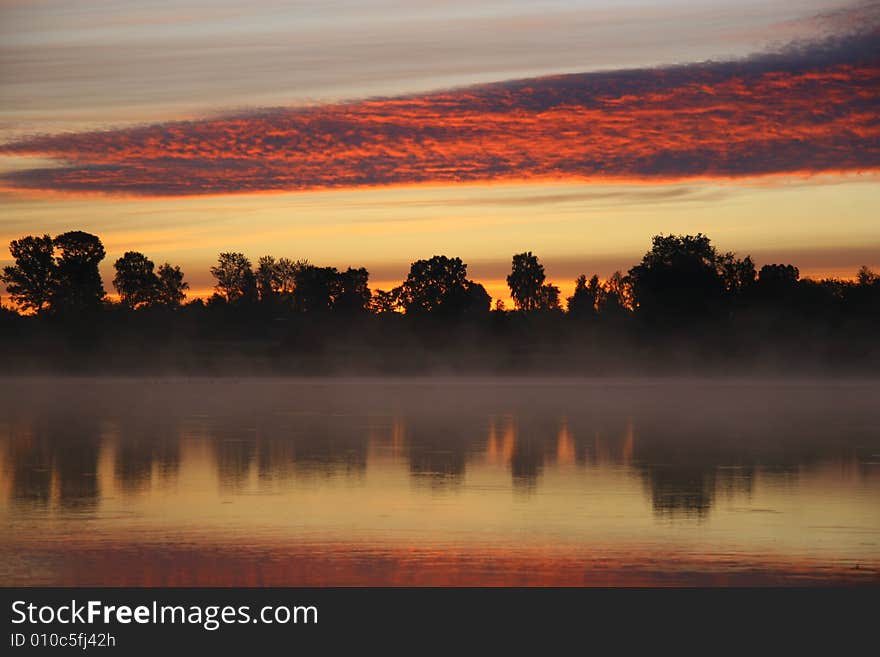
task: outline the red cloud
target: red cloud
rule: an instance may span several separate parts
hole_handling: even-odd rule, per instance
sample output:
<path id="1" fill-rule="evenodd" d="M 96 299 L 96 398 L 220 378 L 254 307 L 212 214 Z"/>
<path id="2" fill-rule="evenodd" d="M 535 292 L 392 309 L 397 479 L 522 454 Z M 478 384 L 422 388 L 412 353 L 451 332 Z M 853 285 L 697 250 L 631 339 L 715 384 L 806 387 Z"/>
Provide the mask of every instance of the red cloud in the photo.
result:
<path id="1" fill-rule="evenodd" d="M 880 168 L 880 56 L 880 35 L 874 32 L 800 51 L 730 63 L 714 63 L 666 68 L 548 77 L 430 94 L 297 109 L 280 109 L 237 116 L 110 131 L 39 137 L 1 146 L 0 153 L 58 158 L 61 167 L 13 172 L 3 177 L 6 187 L 69 192 L 104 192 L 151 196 L 171 196 L 411 184 L 536 179 L 675 179 L 748 176 L 798 172 L 854 171 Z"/>

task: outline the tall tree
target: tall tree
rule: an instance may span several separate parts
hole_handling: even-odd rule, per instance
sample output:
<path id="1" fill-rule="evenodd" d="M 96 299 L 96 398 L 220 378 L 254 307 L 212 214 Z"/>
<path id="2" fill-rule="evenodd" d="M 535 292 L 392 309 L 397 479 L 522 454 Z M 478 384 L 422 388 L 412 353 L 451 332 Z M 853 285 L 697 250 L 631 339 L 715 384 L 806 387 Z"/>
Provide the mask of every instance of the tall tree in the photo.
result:
<path id="1" fill-rule="evenodd" d="M 634 304 L 632 279 L 628 276 L 624 276 L 620 271 L 615 271 L 601 286 L 597 302 L 597 308 L 600 314 L 607 316 L 620 315 L 632 309 Z"/>
<path id="2" fill-rule="evenodd" d="M 154 303 L 157 297 L 159 280 L 154 270 L 154 263 L 143 254 L 138 252 L 128 251 L 113 264 L 116 272 L 113 282 L 114 287 L 120 295 L 121 302 L 128 307 L 133 309 Z"/>
<path id="3" fill-rule="evenodd" d="M 333 302 L 334 310 L 350 313 L 357 313 L 364 312 L 370 306 L 371 294 L 368 284 L 369 274 L 365 268 L 354 269 L 349 267 L 347 270 L 338 274 L 338 286 Z"/>
<path id="4" fill-rule="evenodd" d="M 462 303 L 462 313 L 469 315 L 484 315 L 490 311 L 492 299 L 482 284 L 470 280 L 466 280 L 464 287 L 464 297 Z"/>
<path id="5" fill-rule="evenodd" d="M 741 295 L 749 291 L 756 282 L 757 278 L 756 268 L 751 257 L 747 256 L 742 259 L 737 259 L 733 253 L 726 253 L 718 258 L 717 266 L 723 281 L 724 289 L 727 294 L 735 296 Z"/>
<path id="6" fill-rule="evenodd" d="M 800 275 L 798 268 L 790 264 L 785 265 L 779 264 L 770 264 L 762 266 L 758 275 L 758 285 L 762 295 L 768 296 L 775 296 L 779 295 L 784 296 L 796 288 Z"/>
<path id="7" fill-rule="evenodd" d="M 61 253 L 56 262 L 55 277 L 50 303 L 53 311 L 84 311 L 98 307 L 105 296 L 105 292 L 98 267 L 105 256 L 105 250 L 101 241 L 97 236 L 81 231 L 70 231 L 55 237 L 53 241 L 54 245 Z"/>
<path id="8" fill-rule="evenodd" d="M 186 297 L 186 292 L 189 288 L 189 284 L 183 280 L 184 275 L 179 266 L 174 266 L 166 262 L 158 268 L 158 278 L 156 298 L 156 303 L 172 308 L 178 308 Z"/>
<path id="9" fill-rule="evenodd" d="M 299 272 L 310 264 L 306 260 L 294 261 L 287 258 L 276 259 L 271 255 L 260 257 L 255 275 L 257 290 L 261 301 L 271 301 L 282 297 L 287 298 L 292 297 L 296 284 L 296 280 Z"/>
<path id="10" fill-rule="evenodd" d="M 543 312 L 556 311 L 561 309 L 560 302 L 560 291 L 557 286 L 550 284 L 544 284 L 539 289 L 534 309 Z"/>
<path id="11" fill-rule="evenodd" d="M 593 275 L 588 281 L 585 275 L 580 275 L 576 280 L 575 290 L 573 295 L 567 299 L 567 308 L 572 317 L 589 317 L 595 315 L 601 289 L 599 279 L 597 275 Z"/>
<path id="12" fill-rule="evenodd" d="M 280 294 L 286 297 L 292 295 L 294 291 L 296 283 L 296 278 L 299 271 L 310 264 L 307 260 L 303 259 L 295 261 L 283 257 L 278 259 L 276 266 L 276 271 L 277 281 L 280 287 Z"/>
<path id="13" fill-rule="evenodd" d="M 785 265 L 777 264 L 769 264 L 763 266 L 759 272 L 758 279 L 760 283 L 764 285 L 783 286 L 792 286 L 799 280 L 800 274 L 798 268 L 790 264 Z"/>
<path id="14" fill-rule="evenodd" d="M 268 255 L 260 257 L 255 275 L 258 294 L 261 301 L 266 302 L 276 298 L 280 293 L 283 285 L 281 268 L 273 256 Z"/>
<path id="15" fill-rule="evenodd" d="M 467 280 L 467 267 L 460 258 L 451 258 L 436 255 L 426 260 L 418 260 L 412 263 L 409 274 L 401 287 L 401 301 L 407 313 L 416 313 L 435 312 L 443 310 L 452 311 L 455 304 L 465 292 L 465 284 Z"/>
<path id="16" fill-rule="evenodd" d="M 516 308 L 520 310 L 529 311 L 538 309 L 542 295 L 546 296 L 547 292 L 541 292 L 545 279 L 544 267 L 539 263 L 538 258 L 529 251 L 514 255 L 512 259 L 512 271 L 507 277 L 507 282 Z"/>
<path id="17" fill-rule="evenodd" d="M 331 309 L 339 289 L 339 273 L 334 267 L 320 267 L 312 265 L 308 265 L 301 268 L 297 273 L 293 295 L 294 305 L 298 310 L 306 312 L 323 312 Z"/>
<path id="18" fill-rule="evenodd" d="M 235 252 L 225 252 L 218 255 L 218 263 L 210 268 L 211 273 L 217 281 L 215 287 L 219 295 L 229 303 L 241 300 L 251 300 L 255 298 L 257 293 L 256 280 L 250 261 L 244 254 Z"/>
<path id="19" fill-rule="evenodd" d="M 640 264 L 630 269 L 629 274 L 631 280 L 635 306 L 640 313 L 652 320 L 673 323 L 685 323 L 696 318 L 709 316 L 718 309 L 723 299 L 724 282 L 718 270 L 718 255 L 709 238 L 701 234 L 694 235 L 658 235 L 653 237 L 652 247 L 644 256 Z"/>
<path id="20" fill-rule="evenodd" d="M 23 237 L 10 243 L 10 252 L 15 261 L 14 265 L 4 267 L 0 280 L 4 282 L 13 302 L 22 309 L 42 312 L 50 302 L 55 269 L 54 250 L 53 240 L 48 234 L 41 237 L 31 236 Z"/>

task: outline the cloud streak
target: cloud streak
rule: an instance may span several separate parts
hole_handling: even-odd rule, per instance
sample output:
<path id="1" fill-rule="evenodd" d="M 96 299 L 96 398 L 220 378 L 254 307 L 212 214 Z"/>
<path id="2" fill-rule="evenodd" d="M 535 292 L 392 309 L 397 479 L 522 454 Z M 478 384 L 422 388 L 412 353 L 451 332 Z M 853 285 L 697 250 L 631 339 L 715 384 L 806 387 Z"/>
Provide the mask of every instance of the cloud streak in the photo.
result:
<path id="1" fill-rule="evenodd" d="M 545 77 L 427 94 L 294 109 L 275 109 L 224 117 L 99 132 L 38 136 L 0 146 L 0 155 L 53 157 L 60 166 L 16 170 L 2 176 L 6 189 L 75 193 L 92 192 L 157 197 L 331 189 L 373 186 L 526 180 L 668 180 L 880 169 L 880 31 L 874 30 L 735 62 L 707 63 L 673 67 Z"/>

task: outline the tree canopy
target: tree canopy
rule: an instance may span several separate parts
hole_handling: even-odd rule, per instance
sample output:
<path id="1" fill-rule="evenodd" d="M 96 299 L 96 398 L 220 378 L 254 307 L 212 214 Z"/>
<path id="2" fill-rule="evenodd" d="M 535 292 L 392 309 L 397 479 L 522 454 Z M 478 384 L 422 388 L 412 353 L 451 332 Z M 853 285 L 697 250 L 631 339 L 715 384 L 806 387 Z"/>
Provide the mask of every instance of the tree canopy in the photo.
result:
<path id="1" fill-rule="evenodd" d="M 640 262 L 626 272 L 615 271 L 603 280 L 598 274 L 578 276 L 566 305 L 570 326 L 608 327 L 614 333 L 638 325 L 658 336 L 671 335 L 697 327 L 733 325 L 756 316 L 783 334 L 808 318 L 839 323 L 880 319 L 880 276 L 867 267 L 860 269 L 853 280 L 801 280 L 798 268 L 790 264 L 765 263 L 758 272 L 752 257 L 719 252 L 704 234 L 689 235 L 656 235 Z M 239 252 L 222 252 L 210 270 L 214 277 L 216 294 L 205 304 L 197 299 L 186 306 L 192 308 L 225 307 L 229 317 L 272 319 L 281 322 L 301 313 L 320 324 L 336 317 L 351 319 L 402 314 L 425 319 L 414 322 L 424 328 L 437 319 L 444 330 L 510 314 L 512 321 L 521 315 L 562 316 L 559 287 L 547 281 L 544 268 L 536 255 L 529 251 L 513 255 L 507 281 L 517 312 L 508 313 L 499 299 L 491 315 L 492 299 L 482 284 L 468 278 L 468 268 L 461 258 L 438 255 L 413 262 L 403 283 L 394 289 L 370 291 L 367 268 L 319 266 L 306 261 L 266 255 L 259 258 L 256 272 L 247 256 Z M 16 309 L 33 314 L 64 314 L 68 317 L 114 305 L 106 297 L 98 268 L 106 253 L 99 237 L 82 231 L 72 231 L 53 237 L 28 235 L 9 243 L 14 263 L 4 267 L 1 277 Z M 119 295 L 119 308 L 132 312 L 155 307 L 181 309 L 189 286 L 180 267 L 166 262 L 157 268 L 151 259 L 139 251 L 128 251 L 114 261 L 113 286 Z M 522 326 L 549 325 L 529 319 Z"/>
<path id="2" fill-rule="evenodd" d="M 407 277 L 400 289 L 400 301 L 407 313 L 419 314 L 438 312 L 448 314 L 455 314 L 463 310 L 468 304 L 469 293 L 473 288 L 468 285 L 467 267 L 459 257 L 450 258 L 442 255 L 435 255 L 429 259 L 416 261 L 412 263 Z"/>
<path id="3" fill-rule="evenodd" d="M 0 280 L 4 282 L 14 303 L 27 311 L 41 312 L 50 303 L 55 277 L 54 242 L 48 234 L 41 237 L 27 236 L 11 241 L 9 249 L 15 261 L 14 265 L 4 267 Z"/>
<path id="4" fill-rule="evenodd" d="M 529 251 L 514 255 L 512 259 L 512 271 L 507 277 L 507 281 L 516 309 L 527 311 L 538 309 L 541 297 L 541 289 L 545 279 L 544 267 L 539 263 L 538 258 Z"/>
<path id="5" fill-rule="evenodd" d="M 569 313 L 573 316 L 582 318 L 585 317 L 591 317 L 596 314 L 600 291 L 599 275 L 593 275 L 588 281 L 586 275 L 583 274 L 578 276 L 575 282 L 575 289 L 573 295 L 567 299 L 567 308 Z"/>
<path id="6" fill-rule="evenodd" d="M 186 296 L 186 290 L 190 289 L 189 283 L 184 281 L 184 275 L 179 266 L 174 266 L 166 262 L 159 267 L 158 272 L 158 282 L 156 292 L 156 303 L 171 308 L 179 307 L 183 302 Z"/>
<path id="7" fill-rule="evenodd" d="M 242 300 L 254 300 L 257 295 L 257 282 L 250 261 L 244 254 L 236 252 L 224 252 L 219 255 L 217 264 L 210 268 L 210 272 L 216 280 L 215 290 L 225 301 L 230 302 Z"/>
<path id="8" fill-rule="evenodd" d="M 54 246 L 61 252 L 56 261 L 51 301 L 53 311 L 65 312 L 79 312 L 97 309 L 105 297 L 105 292 L 99 270 L 99 264 L 104 258 L 106 253 L 103 244 L 97 236 L 81 231 L 69 231 L 54 238 Z"/>
<path id="9" fill-rule="evenodd" d="M 120 301 L 130 308 L 138 308 L 155 302 L 158 296 L 159 280 L 154 270 L 154 263 L 143 254 L 138 252 L 128 251 L 114 263 L 116 273 L 112 282 L 120 297 Z"/>
<path id="10" fill-rule="evenodd" d="M 649 320 L 666 323 L 689 323 L 699 317 L 712 316 L 718 311 L 725 285 L 720 270 L 720 258 L 715 248 L 704 234 L 695 235 L 656 235 L 652 241 L 652 247 L 643 257 L 641 263 L 629 270 L 634 306 Z"/>

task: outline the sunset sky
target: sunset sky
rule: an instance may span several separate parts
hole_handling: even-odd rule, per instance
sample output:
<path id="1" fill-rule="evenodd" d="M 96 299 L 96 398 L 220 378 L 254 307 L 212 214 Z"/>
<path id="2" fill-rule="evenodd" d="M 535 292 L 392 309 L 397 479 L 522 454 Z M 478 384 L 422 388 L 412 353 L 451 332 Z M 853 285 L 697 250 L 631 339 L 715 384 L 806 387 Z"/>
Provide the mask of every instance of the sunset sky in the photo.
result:
<path id="1" fill-rule="evenodd" d="M 705 232 L 720 249 L 752 254 L 759 263 L 792 261 L 808 276 L 852 276 L 862 263 L 880 269 L 880 3 L 821 0 L 551 0 L 547 2 L 435 0 L 83 0 L 0 0 L 0 244 L 25 234 L 81 229 L 101 235 L 108 252 L 103 275 L 109 292 L 112 262 L 128 249 L 182 266 L 196 295 L 210 292 L 209 267 L 220 250 L 303 258 L 320 265 L 368 267 L 373 289 L 397 285 L 413 260 L 439 254 L 462 257 L 495 298 L 508 298 L 504 280 L 513 253 L 531 249 L 544 261 L 549 279 L 568 292 L 579 273 L 606 275 L 637 262 L 654 233 Z M 0 265 L 10 262 L 4 247 Z"/>

